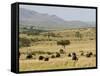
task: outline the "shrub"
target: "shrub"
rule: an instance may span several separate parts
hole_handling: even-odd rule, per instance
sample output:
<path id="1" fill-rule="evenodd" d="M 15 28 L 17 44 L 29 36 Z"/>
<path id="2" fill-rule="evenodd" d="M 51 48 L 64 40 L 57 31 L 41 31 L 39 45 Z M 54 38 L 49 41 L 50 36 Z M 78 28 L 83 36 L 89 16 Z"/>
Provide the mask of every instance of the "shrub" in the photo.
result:
<path id="1" fill-rule="evenodd" d="M 31 43 L 31 40 L 27 38 L 19 38 L 19 47 L 29 47 Z"/>
<path id="2" fill-rule="evenodd" d="M 49 55 L 53 54 L 51 52 L 47 52 L 48 56 Z"/>

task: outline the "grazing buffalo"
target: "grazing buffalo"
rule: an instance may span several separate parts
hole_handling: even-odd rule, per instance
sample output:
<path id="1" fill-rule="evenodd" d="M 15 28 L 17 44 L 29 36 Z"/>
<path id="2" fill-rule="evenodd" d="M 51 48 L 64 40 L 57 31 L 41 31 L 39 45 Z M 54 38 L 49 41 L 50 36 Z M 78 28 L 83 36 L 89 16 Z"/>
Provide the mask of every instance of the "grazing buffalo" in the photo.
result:
<path id="1" fill-rule="evenodd" d="M 92 52 L 88 52 L 86 55 L 87 58 L 88 56 L 88 58 L 92 56 L 94 54 Z"/>
<path id="2" fill-rule="evenodd" d="M 49 61 L 49 58 L 47 57 L 43 60 L 45 61 Z"/>
<path id="3" fill-rule="evenodd" d="M 73 60 L 77 61 L 78 59 L 78 58 L 75 52 L 73 52 L 72 55 L 72 60 Z"/>
<path id="4" fill-rule="evenodd" d="M 39 56 L 39 60 L 43 60 L 44 58 L 44 56 Z"/>
<path id="5" fill-rule="evenodd" d="M 56 56 L 55 55 L 51 55 L 51 58 L 56 58 Z"/>
<path id="6" fill-rule="evenodd" d="M 60 57 L 60 53 L 56 52 L 56 57 Z"/>
<path id="7" fill-rule="evenodd" d="M 32 59 L 32 54 L 29 54 L 25 57 L 28 59 Z"/>

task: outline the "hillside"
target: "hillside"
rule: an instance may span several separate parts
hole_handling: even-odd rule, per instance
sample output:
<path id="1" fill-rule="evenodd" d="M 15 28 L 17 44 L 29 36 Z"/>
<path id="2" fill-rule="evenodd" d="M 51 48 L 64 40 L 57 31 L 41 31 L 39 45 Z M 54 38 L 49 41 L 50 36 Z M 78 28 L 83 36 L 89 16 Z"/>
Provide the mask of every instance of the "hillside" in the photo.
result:
<path id="1" fill-rule="evenodd" d="M 19 11 L 20 19 L 20 25 L 29 26 L 35 26 L 39 28 L 40 28 L 44 29 L 42 28 L 47 29 L 59 29 L 63 28 L 61 29 L 68 28 L 82 28 L 91 27 L 95 27 L 95 23 L 91 22 L 87 22 L 77 21 L 66 21 L 63 19 L 62 19 L 55 15 L 50 15 L 46 13 L 45 14 L 43 13 L 39 13 L 35 11 L 26 9 L 24 8 L 20 8 L 20 13 Z"/>

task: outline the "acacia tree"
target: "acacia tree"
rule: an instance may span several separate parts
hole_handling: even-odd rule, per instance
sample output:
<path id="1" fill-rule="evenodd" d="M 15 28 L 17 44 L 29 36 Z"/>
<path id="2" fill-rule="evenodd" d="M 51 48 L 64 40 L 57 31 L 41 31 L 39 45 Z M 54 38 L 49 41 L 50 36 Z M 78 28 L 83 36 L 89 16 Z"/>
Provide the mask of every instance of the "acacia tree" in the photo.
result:
<path id="1" fill-rule="evenodd" d="M 70 41 L 68 40 L 60 40 L 62 41 L 57 41 L 57 45 L 62 45 L 65 50 L 66 45 L 69 45 L 70 43 Z"/>

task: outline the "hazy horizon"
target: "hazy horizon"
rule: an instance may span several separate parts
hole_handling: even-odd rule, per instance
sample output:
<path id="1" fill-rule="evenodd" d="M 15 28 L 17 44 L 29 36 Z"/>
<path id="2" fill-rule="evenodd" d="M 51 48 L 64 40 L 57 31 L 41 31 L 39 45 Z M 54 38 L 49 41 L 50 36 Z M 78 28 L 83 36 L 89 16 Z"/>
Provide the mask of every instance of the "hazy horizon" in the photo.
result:
<path id="1" fill-rule="evenodd" d="M 55 15 L 65 20 L 66 21 L 76 21 L 91 22 L 96 22 L 96 10 L 94 9 L 78 8 L 68 7 L 57 7 L 47 6 L 43 6 L 29 5 L 20 5 L 20 8 L 24 8 L 30 10 L 36 11 L 36 12 L 50 15 Z"/>

